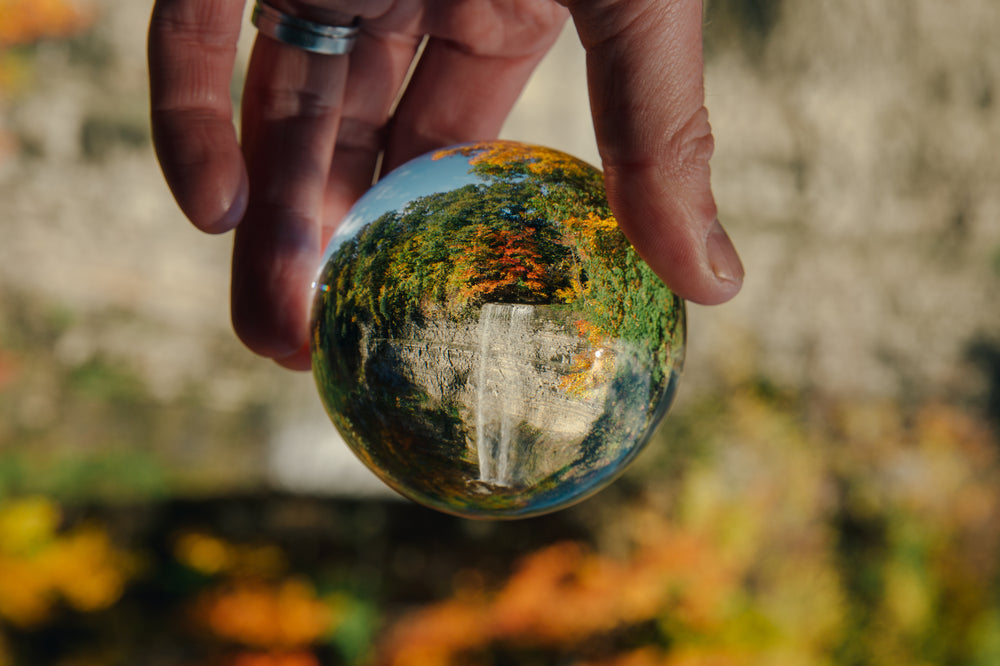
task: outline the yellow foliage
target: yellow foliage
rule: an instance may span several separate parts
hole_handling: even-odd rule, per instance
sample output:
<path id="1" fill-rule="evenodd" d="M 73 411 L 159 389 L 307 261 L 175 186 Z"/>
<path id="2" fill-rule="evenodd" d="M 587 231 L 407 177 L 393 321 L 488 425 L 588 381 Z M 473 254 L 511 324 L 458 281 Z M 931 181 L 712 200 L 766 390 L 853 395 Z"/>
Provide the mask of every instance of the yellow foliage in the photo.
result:
<path id="1" fill-rule="evenodd" d="M 61 518 L 60 510 L 55 503 L 45 497 L 30 497 L 0 506 L 0 553 L 15 555 L 29 555 L 45 547 L 57 529 Z"/>
<path id="2" fill-rule="evenodd" d="M 175 555 L 178 561 L 201 573 L 208 575 L 217 574 L 230 566 L 232 559 L 229 544 L 213 536 L 199 533 L 189 533 L 183 535 L 176 541 L 174 549 Z"/>
<path id="3" fill-rule="evenodd" d="M 574 231 L 585 234 L 590 237 L 601 231 L 613 231 L 618 229 L 618 224 L 615 216 L 601 217 L 591 210 L 585 218 L 572 217 L 562 222 Z"/>
<path id="4" fill-rule="evenodd" d="M 22 627 L 33 627 L 48 618 L 54 595 L 54 590 L 45 571 L 34 563 L 0 554 L 0 617 Z"/>
<path id="5" fill-rule="evenodd" d="M 107 534 L 99 528 L 84 526 L 59 534 L 60 512 L 56 504 L 46 498 L 25 498 L 0 507 L 0 616 L 20 626 L 35 626 L 48 617 L 55 602 L 61 599 L 77 611 L 90 612 L 109 607 L 119 598 L 133 568 L 131 558 L 115 548 Z"/>
<path id="6" fill-rule="evenodd" d="M 86 527 L 73 532 L 62 538 L 59 546 L 48 550 L 45 562 L 54 585 L 74 608 L 81 611 L 93 611 L 109 607 L 121 596 L 126 579 L 127 567 L 123 559 L 114 549 L 107 534 L 98 528 Z"/>
<path id="7" fill-rule="evenodd" d="M 568 177 L 582 177 L 588 175 L 587 166 L 576 158 L 556 150 L 544 147 L 507 141 L 486 141 L 459 147 L 439 150 L 433 156 L 434 160 L 456 155 L 471 157 L 470 165 L 474 166 L 483 164 L 502 168 L 514 164 L 526 164 L 530 171 L 538 175 L 545 175 L 560 172 Z"/>
<path id="8" fill-rule="evenodd" d="M 573 359 L 572 371 L 561 378 L 559 384 L 560 389 L 572 396 L 584 398 L 590 397 L 591 393 L 604 387 L 613 375 L 616 367 L 616 356 L 614 351 L 605 347 L 601 347 L 594 351 L 588 351 L 575 355 Z"/>
<path id="9" fill-rule="evenodd" d="M 570 279 L 570 286 L 562 288 L 556 290 L 555 295 L 556 299 L 565 303 L 573 303 L 585 297 L 589 292 L 589 285 L 585 286 L 578 277 L 575 276 Z"/>
<path id="10" fill-rule="evenodd" d="M 15 52 L 5 53 L 0 47 L 0 92 L 9 95 L 25 88 L 31 77 L 32 66 L 28 58 Z M 0 155 L 5 151 L 0 147 Z"/>
<path id="11" fill-rule="evenodd" d="M 275 575 L 284 569 L 287 563 L 279 547 L 272 545 L 250 545 L 229 543 L 217 537 L 199 532 L 189 532 L 179 535 L 174 544 L 174 555 L 179 562 L 205 575 L 230 574 L 266 577 Z"/>

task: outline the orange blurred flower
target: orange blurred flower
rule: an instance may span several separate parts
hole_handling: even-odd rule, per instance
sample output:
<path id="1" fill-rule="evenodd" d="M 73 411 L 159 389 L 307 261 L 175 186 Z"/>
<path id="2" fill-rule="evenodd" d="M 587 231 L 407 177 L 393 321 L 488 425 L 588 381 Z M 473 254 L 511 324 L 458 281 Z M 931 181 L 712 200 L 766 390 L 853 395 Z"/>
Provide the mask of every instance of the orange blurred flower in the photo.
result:
<path id="1" fill-rule="evenodd" d="M 410 616 L 395 628 L 386 643 L 386 656 L 380 663 L 392 664 L 392 666 L 444 666 L 455 663 L 453 659 L 457 655 L 486 645 L 492 638 L 488 608 L 480 603 L 452 599 L 429 607 Z"/>
<path id="2" fill-rule="evenodd" d="M 31 42 L 42 38 L 67 36 L 79 32 L 91 24 L 93 17 L 93 9 L 75 0 L 0 0 L 0 48 L 11 45 Z"/>
<path id="3" fill-rule="evenodd" d="M 313 587 L 307 581 L 290 579 L 277 583 L 241 581 L 205 593 L 196 603 L 196 615 L 217 636 L 246 646 L 284 648 L 298 648 L 314 644 L 334 627 L 337 619 L 334 606 L 318 598 Z"/>
<path id="4" fill-rule="evenodd" d="M 710 631 L 723 620 L 723 602 L 737 590 L 738 578 L 699 538 L 665 530 L 640 547 L 636 555 L 624 562 L 596 554 L 578 543 L 559 543 L 527 556 L 512 576 L 492 597 L 455 598 L 421 609 L 403 620 L 389 633 L 380 662 L 394 666 L 462 664 L 462 655 L 497 643 L 571 650 L 587 638 L 609 634 L 619 629 L 669 615 L 693 631 Z M 643 666 L 648 663 L 668 663 L 648 652 L 636 652 L 626 661 L 607 662 Z"/>
<path id="5" fill-rule="evenodd" d="M 318 660 L 313 653 L 298 651 L 296 652 L 258 653 L 242 653 L 237 655 L 229 662 L 229 666 L 321 666 Z"/>
<path id="6" fill-rule="evenodd" d="M 644 647 L 597 661 L 584 662 L 579 666 L 748 666 L 757 662 L 745 656 L 730 654 L 726 652 L 702 649 L 694 650 L 684 648 L 670 651 L 655 647 Z"/>

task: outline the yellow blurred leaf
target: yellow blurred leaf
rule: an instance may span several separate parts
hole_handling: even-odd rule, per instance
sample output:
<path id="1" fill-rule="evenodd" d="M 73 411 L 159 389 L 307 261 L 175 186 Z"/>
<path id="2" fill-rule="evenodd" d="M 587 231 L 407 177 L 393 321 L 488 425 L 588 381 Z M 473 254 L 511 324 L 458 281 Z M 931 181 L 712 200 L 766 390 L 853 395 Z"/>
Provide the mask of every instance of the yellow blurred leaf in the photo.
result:
<path id="1" fill-rule="evenodd" d="M 61 519 L 61 514 L 57 505 L 46 497 L 32 497 L 10 501 L 0 506 L 0 553 L 24 555 L 37 551 L 47 545 L 53 537 Z"/>

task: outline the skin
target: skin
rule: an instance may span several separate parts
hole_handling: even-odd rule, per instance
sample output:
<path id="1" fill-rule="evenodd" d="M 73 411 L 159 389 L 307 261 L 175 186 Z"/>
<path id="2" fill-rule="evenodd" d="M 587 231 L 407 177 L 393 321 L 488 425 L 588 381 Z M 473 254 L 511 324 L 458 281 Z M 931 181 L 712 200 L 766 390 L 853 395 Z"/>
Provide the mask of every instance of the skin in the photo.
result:
<path id="1" fill-rule="evenodd" d="M 360 15 L 363 29 L 351 55 L 315 55 L 258 35 L 250 60 L 243 96 L 240 141 L 233 125 L 229 89 L 245 0 L 156 0 L 149 31 L 149 62 L 154 145 L 166 180 L 183 212 L 197 228 L 212 234 L 236 229 L 232 270 L 232 316 L 236 333 L 250 349 L 289 368 L 308 369 L 309 289 L 325 243 L 338 222 L 370 185 L 381 153 L 383 173 L 427 151 L 457 143 L 495 138 L 528 78 L 571 15 L 586 53 L 592 113 L 611 209 L 638 252 L 679 296 L 701 304 L 724 303 L 740 290 L 744 271 L 732 243 L 718 222 L 708 165 L 714 147 L 704 99 L 700 0 L 379 0 L 273 0 L 270 4 L 287 13 L 325 24 L 347 24 Z M 392 107 L 424 35 L 427 44 L 396 108 Z"/>

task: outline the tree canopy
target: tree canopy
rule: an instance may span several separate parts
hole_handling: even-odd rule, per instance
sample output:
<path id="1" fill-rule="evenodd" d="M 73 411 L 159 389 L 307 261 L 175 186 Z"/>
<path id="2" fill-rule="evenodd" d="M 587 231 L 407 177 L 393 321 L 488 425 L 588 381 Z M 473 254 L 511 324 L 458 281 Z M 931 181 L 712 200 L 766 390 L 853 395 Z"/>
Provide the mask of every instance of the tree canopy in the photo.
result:
<path id="1" fill-rule="evenodd" d="M 487 142 L 438 151 L 432 159 L 468 157 L 470 171 L 480 177 L 480 183 L 415 198 L 401 210 L 386 212 L 339 247 L 325 267 L 321 279 L 333 299 L 334 330 L 371 324 L 391 334 L 412 322 L 421 322 L 432 310 L 457 320 L 488 301 L 572 306 L 583 318 L 578 324 L 579 333 L 592 338 L 663 342 L 668 353 L 682 309 L 680 302 L 651 271 L 620 231 L 605 198 L 600 171 L 559 151 L 511 142 Z"/>

